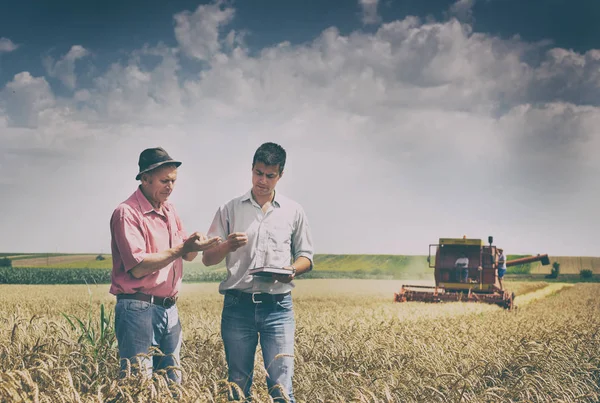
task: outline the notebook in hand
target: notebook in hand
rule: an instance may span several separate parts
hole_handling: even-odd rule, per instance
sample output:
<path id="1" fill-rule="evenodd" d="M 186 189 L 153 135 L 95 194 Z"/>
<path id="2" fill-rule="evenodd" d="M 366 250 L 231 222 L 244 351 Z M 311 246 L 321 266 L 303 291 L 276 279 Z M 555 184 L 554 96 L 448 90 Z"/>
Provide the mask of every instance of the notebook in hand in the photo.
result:
<path id="1" fill-rule="evenodd" d="M 259 267 L 251 269 L 247 272 L 251 275 L 271 277 L 272 274 L 279 274 L 288 275 L 292 274 L 292 270 L 280 267 L 268 266 L 263 267 Z"/>

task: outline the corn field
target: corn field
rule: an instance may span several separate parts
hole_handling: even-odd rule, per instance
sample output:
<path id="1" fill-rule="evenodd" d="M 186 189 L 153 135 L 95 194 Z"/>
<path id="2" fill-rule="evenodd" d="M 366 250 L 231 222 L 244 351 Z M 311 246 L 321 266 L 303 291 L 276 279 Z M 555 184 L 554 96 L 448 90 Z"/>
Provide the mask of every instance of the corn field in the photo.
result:
<path id="1" fill-rule="evenodd" d="M 596 402 L 600 400 L 600 284 L 577 284 L 571 287 L 554 284 L 549 289 L 542 283 L 509 283 L 508 287 L 517 293 L 518 310 L 509 312 L 492 305 L 457 303 L 435 305 L 420 303 L 395 304 L 392 293 L 400 288 L 397 281 L 363 280 L 301 280 L 293 293 L 297 324 L 294 387 L 297 401 L 310 403 L 321 402 Z M 114 298 L 108 294 L 108 285 L 0 285 L 0 402 L 7 402 L 226 402 L 231 385 L 226 382 L 227 373 L 219 330 L 222 300 L 217 291 L 217 284 L 185 284 L 178 304 L 184 328 L 182 355 L 183 384 L 177 387 L 168 386 L 160 373 L 149 379 L 133 376 L 118 381 L 118 359 L 113 330 Z M 255 366 L 254 401 L 269 402 L 260 351 Z"/>

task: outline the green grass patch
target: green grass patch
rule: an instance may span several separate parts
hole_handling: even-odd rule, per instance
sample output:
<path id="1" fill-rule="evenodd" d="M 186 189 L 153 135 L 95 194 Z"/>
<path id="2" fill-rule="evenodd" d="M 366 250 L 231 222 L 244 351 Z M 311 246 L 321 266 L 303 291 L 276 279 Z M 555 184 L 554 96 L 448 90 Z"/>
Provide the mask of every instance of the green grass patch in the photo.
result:
<path id="1" fill-rule="evenodd" d="M 410 255 L 342 255 L 316 254 L 314 261 L 314 271 L 321 273 L 340 273 L 348 278 L 362 278 L 363 274 L 369 274 L 376 276 L 399 278 L 420 278 L 424 275 L 433 275 L 433 269 L 428 267 L 426 256 Z M 112 269 L 112 259 L 110 254 L 103 255 L 105 261 L 89 257 L 94 254 L 73 254 L 69 255 L 63 254 L 28 254 L 18 258 L 23 259 L 45 258 L 55 256 L 87 256 L 83 259 L 66 262 L 54 263 L 50 260 L 47 265 L 43 263 L 36 267 L 59 269 Z M 218 271 L 225 268 L 225 261 L 215 266 L 206 267 L 199 256 L 192 262 L 184 262 L 184 270 L 201 271 Z"/>
<path id="2" fill-rule="evenodd" d="M 109 256 L 109 258 L 104 260 L 88 259 L 78 261 L 68 262 L 63 263 L 51 264 L 45 267 L 49 268 L 58 269 L 112 269 L 112 260 Z"/>
<path id="3" fill-rule="evenodd" d="M 344 278 L 367 279 L 434 280 L 434 269 L 429 267 L 425 255 L 361 255 L 346 254 L 342 255 L 316 254 L 314 262 L 314 269 L 299 279 L 321 278 L 340 279 Z M 5 268 L 0 271 L 0 283 L 25 284 L 72 284 L 93 283 L 110 283 L 110 274 L 112 266 L 111 254 L 103 254 L 104 260 L 99 261 L 87 254 L 85 259 L 53 264 L 48 267 L 19 267 Z M 184 282 L 223 281 L 226 277 L 225 261 L 215 266 L 205 267 L 199 255 L 193 262 L 184 262 Z M 544 274 L 531 274 L 531 264 L 509 267 L 506 278 L 510 280 L 532 282 L 583 282 L 578 274 L 566 275 L 560 274 L 557 279 L 545 279 Z M 45 257 L 50 254 L 23 254 L 25 258 Z M 587 282 L 600 282 L 600 274 L 594 274 Z M 84 256 L 84 254 L 54 254 L 54 256 Z M 508 255 L 509 260 L 522 257 L 527 255 Z"/>
<path id="4" fill-rule="evenodd" d="M 429 268 L 425 256 L 364 255 L 316 255 L 314 269 L 298 279 L 323 278 L 390 279 L 433 279 L 433 269 Z M 0 283 L 17 284 L 72 284 L 95 283 L 110 283 L 110 277 L 112 261 L 110 255 L 103 255 L 107 260 L 99 261 L 92 259 L 55 264 L 48 267 L 32 268 L 21 267 L 15 268 L 7 268 L 0 271 Z M 201 258 L 197 258 L 192 262 L 184 262 L 184 282 L 219 282 L 224 280 L 227 274 L 224 261 L 217 265 L 209 267 L 203 266 Z"/>
<path id="5" fill-rule="evenodd" d="M 312 272 L 307 274 L 316 278 L 378 278 L 417 279 L 433 277 L 433 268 L 429 268 L 426 258 L 426 256 L 416 255 L 353 255 L 349 254 L 339 255 L 316 254 L 314 260 L 314 268 Z"/>
<path id="6" fill-rule="evenodd" d="M 62 268 L 58 269 L 54 268 L 5 268 L 3 266 L 0 270 L 0 284 L 110 284 L 111 280 L 111 269 L 100 269 L 78 268 L 74 269 Z M 222 270 L 209 271 L 195 270 L 184 271 L 183 282 L 218 282 L 223 281 L 226 277 L 226 271 Z"/>
<path id="7" fill-rule="evenodd" d="M 0 284 L 95 284 L 110 283 L 111 279 L 111 270 L 101 269 L 66 269 L 44 268 L 0 268 Z"/>
<path id="8" fill-rule="evenodd" d="M 373 270 L 377 269 L 383 271 L 392 270 L 398 267 L 403 267 L 407 265 L 409 257 L 402 255 L 335 255 L 317 254 L 314 259 L 314 264 L 316 268 L 323 268 L 323 270 L 332 271 L 353 272 L 357 270 Z"/>
<path id="9" fill-rule="evenodd" d="M 531 272 L 532 267 L 532 263 L 524 263 L 526 264 L 522 264 L 510 267 L 507 268 L 507 274 L 530 274 Z M 531 255 L 508 255 L 507 257 L 507 261 L 508 261 L 530 256 Z"/>
<path id="10" fill-rule="evenodd" d="M 63 256 L 69 256 L 80 255 L 78 254 L 54 253 L 49 253 L 39 254 L 35 253 L 37 254 L 16 254 L 12 255 L 10 254 L 6 254 L 6 256 L 11 258 L 11 260 L 19 260 L 35 258 L 47 258 Z"/>

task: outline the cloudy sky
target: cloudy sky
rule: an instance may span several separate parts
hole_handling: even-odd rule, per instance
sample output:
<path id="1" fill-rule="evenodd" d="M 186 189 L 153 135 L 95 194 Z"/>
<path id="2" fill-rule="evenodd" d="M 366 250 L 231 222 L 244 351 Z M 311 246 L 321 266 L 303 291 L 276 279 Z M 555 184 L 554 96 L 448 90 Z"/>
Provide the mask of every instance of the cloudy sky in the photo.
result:
<path id="1" fill-rule="evenodd" d="M 109 218 L 115 206 L 135 191 L 138 155 L 143 148 L 161 146 L 182 163 L 173 199 L 188 231 L 206 231 L 218 206 L 250 189 L 252 153 L 265 140 L 280 143 L 288 152 L 288 163 L 278 189 L 301 203 L 308 214 L 318 253 L 424 254 L 439 237 L 493 237 L 511 253 L 549 253 L 553 255 L 598 255 L 600 182 L 600 3 L 596 0 L 330 0 L 268 0 L 204 2 L 185 0 L 18 1 L 0 13 L 0 252 L 110 252 Z"/>

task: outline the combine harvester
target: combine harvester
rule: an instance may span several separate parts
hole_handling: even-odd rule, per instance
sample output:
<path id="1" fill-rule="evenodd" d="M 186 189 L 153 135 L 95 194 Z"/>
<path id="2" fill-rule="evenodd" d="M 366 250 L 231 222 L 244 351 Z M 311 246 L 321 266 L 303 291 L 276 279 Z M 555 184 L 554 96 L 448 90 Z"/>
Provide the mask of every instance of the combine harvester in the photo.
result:
<path id="1" fill-rule="evenodd" d="M 485 245 L 481 239 L 455 238 L 440 238 L 439 244 L 430 244 L 428 258 L 429 266 L 434 268 L 435 286 L 409 285 L 403 285 L 400 291 L 394 297 L 395 302 L 406 302 L 410 301 L 431 302 L 457 301 L 490 303 L 498 305 L 506 309 L 513 309 L 515 295 L 501 287 L 498 277 L 498 266 L 499 248 L 493 245 L 493 236 L 488 237 L 489 245 Z M 507 267 L 533 262 L 541 261 L 544 266 L 550 263 L 548 255 L 544 254 L 505 261 Z M 456 262 L 459 257 L 468 257 L 468 277 L 466 281 L 461 281 L 461 270 L 454 267 Z M 432 247 L 436 248 L 434 266 L 432 264 L 431 257 Z"/>

